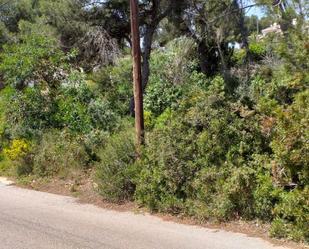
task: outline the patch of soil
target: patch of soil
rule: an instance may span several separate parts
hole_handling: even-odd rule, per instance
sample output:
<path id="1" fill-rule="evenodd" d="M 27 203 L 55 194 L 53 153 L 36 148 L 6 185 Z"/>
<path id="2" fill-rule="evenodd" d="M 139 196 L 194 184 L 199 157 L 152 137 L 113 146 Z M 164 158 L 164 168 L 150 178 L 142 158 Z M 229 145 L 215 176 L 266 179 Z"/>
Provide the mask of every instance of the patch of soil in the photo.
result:
<path id="1" fill-rule="evenodd" d="M 65 196 L 75 197 L 79 203 L 84 204 L 92 204 L 101 208 L 119 211 L 125 212 L 130 211 L 137 209 L 136 204 L 132 202 L 112 203 L 103 199 L 96 190 L 97 186 L 93 180 L 93 174 L 92 170 L 87 172 L 74 172 L 71 176 L 64 178 L 54 178 L 32 179 L 24 181 L 18 182 L 14 185 L 24 188 L 54 194 Z"/>
<path id="2" fill-rule="evenodd" d="M 92 179 L 93 179 L 93 171 L 89 171 L 81 174 L 80 172 L 65 179 L 58 178 L 34 180 L 20 184 L 16 184 L 17 186 L 44 192 L 73 197 L 77 198 L 78 202 L 82 204 L 92 204 L 101 208 L 123 212 L 148 213 L 146 209 L 137 206 L 135 202 L 113 203 L 104 200 L 96 190 L 97 186 Z M 309 246 L 289 241 L 270 238 L 268 234 L 269 228 L 269 224 L 264 224 L 258 221 L 254 221 L 250 222 L 241 220 L 225 223 L 203 223 L 199 222 L 195 219 L 182 216 L 178 216 L 162 213 L 153 213 L 151 214 L 158 217 L 163 220 L 187 225 L 200 226 L 207 228 L 245 234 L 251 237 L 257 237 L 268 241 L 275 245 L 282 246 L 292 249 L 308 249 Z"/>

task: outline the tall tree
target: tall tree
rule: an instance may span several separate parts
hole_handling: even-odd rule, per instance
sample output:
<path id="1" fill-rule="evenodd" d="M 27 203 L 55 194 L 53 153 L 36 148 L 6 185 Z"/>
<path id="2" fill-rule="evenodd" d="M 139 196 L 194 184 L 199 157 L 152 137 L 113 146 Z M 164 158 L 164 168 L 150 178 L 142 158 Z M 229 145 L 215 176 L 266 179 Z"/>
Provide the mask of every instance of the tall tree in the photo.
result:
<path id="1" fill-rule="evenodd" d="M 172 14 L 184 0 L 145 0 L 139 2 L 140 15 L 139 17 L 140 21 L 142 44 L 142 86 L 144 91 L 149 80 L 150 70 L 150 66 L 149 62 L 154 41 L 154 37 L 162 20 Z M 126 40 L 130 45 L 130 33 L 128 1 L 118 0 L 119 1 L 110 0 L 99 3 L 101 5 L 96 5 L 93 9 L 94 15 L 92 15 L 92 21 L 97 22 L 99 15 L 102 21 L 101 25 L 109 27 L 108 28 L 109 33 L 121 43 Z M 130 111 L 133 115 L 134 109 L 134 102 L 132 97 L 130 105 Z"/>
<path id="2" fill-rule="evenodd" d="M 187 5 L 182 14 L 182 21 L 186 24 L 187 30 L 187 34 L 191 36 L 196 42 L 197 46 L 201 71 L 210 76 L 215 74 L 220 71 L 226 72 L 232 52 L 229 45 L 234 41 L 238 31 L 237 28 L 238 17 L 234 14 L 239 11 L 235 6 L 235 2 L 230 0 L 218 1 L 211 0 L 207 1 L 203 0 L 189 0 Z"/>

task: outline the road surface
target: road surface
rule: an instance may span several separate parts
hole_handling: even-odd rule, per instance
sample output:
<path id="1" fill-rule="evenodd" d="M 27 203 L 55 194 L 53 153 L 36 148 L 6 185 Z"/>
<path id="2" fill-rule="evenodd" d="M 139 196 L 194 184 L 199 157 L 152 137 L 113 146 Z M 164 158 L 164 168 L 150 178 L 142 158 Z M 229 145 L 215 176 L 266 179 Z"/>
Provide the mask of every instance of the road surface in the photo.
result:
<path id="1" fill-rule="evenodd" d="M 163 221 L 159 218 L 148 215 L 142 215 L 129 212 L 119 212 L 101 209 L 91 205 L 78 204 L 74 198 L 66 197 L 45 193 L 22 189 L 0 182 L 0 249 L 125 249 L 283 249 L 283 247 L 276 247 L 261 239 L 248 237 L 246 235 L 209 229 Z"/>

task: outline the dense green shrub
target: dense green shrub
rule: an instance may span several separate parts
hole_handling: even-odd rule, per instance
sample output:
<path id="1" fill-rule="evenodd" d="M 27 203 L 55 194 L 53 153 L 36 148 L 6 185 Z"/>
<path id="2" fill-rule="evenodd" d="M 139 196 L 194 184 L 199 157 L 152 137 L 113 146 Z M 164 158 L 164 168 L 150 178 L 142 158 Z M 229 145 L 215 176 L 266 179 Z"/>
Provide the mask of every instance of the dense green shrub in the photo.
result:
<path id="1" fill-rule="evenodd" d="M 172 85 L 169 83 L 163 82 L 159 80 L 147 87 L 147 93 L 145 97 L 144 103 L 145 107 L 146 110 L 149 111 L 156 116 L 161 115 L 159 114 L 163 113 L 166 108 L 170 108 L 177 104 L 177 102 L 181 95 L 181 87 Z"/>
<path id="2" fill-rule="evenodd" d="M 244 49 L 236 49 L 233 54 L 232 59 L 233 62 L 237 64 L 235 65 L 240 65 L 244 64 L 246 55 L 246 50 Z"/>
<path id="3" fill-rule="evenodd" d="M 5 83 L 13 85 L 19 88 L 22 88 L 30 84 L 37 83 L 44 83 L 54 87 L 62 77 L 61 72 L 66 58 L 60 49 L 58 48 L 56 40 L 41 34 L 28 34 L 21 37 L 21 42 L 19 43 L 8 45 L 4 45 L 2 53 L 0 55 L 0 72 L 4 74 Z"/>
<path id="4" fill-rule="evenodd" d="M 60 89 L 60 93 L 57 97 L 55 105 L 57 105 L 56 120 L 60 127 L 66 127 L 73 132 L 82 133 L 87 133 L 91 131 L 92 125 L 90 116 L 88 112 L 87 106 L 93 95 L 85 84 L 81 84 L 76 86 L 65 86 Z"/>
<path id="5" fill-rule="evenodd" d="M 287 181 L 302 185 L 309 185 L 309 158 L 305 155 L 309 155 L 309 133 L 308 129 L 309 125 L 309 91 L 307 90 L 297 95 L 293 104 L 287 108 L 282 108 L 277 115 L 277 124 L 275 130 L 275 135 L 271 145 L 276 159 L 279 165 L 281 165 L 285 171 L 287 177 L 288 177 Z"/>
<path id="6" fill-rule="evenodd" d="M 289 238 L 297 241 L 301 241 L 305 240 L 309 243 L 309 190 L 307 186 L 304 190 L 299 190 L 297 189 L 290 192 L 285 192 L 280 195 L 280 200 L 275 207 L 274 212 L 274 216 L 276 217 L 272 223 L 271 232 L 270 230 L 271 235 L 278 237 L 285 238 Z"/>
<path id="7" fill-rule="evenodd" d="M 70 171 L 87 169 L 91 163 L 91 159 L 84 146 L 81 139 L 77 137 L 72 137 L 66 130 L 60 131 L 52 130 L 45 133 L 40 141 L 37 145 L 34 150 L 33 169 L 33 173 L 39 176 L 43 177 L 59 175 L 66 176 Z"/>
<path id="8" fill-rule="evenodd" d="M 0 25 L 0 46 L 1 46 L 7 42 L 9 41 L 10 37 L 9 33 L 3 22 L 1 20 Z"/>
<path id="9" fill-rule="evenodd" d="M 131 57 L 124 57 L 118 61 L 115 65 L 108 66 L 95 73 L 91 76 L 91 80 L 95 82 L 105 98 L 112 104 L 114 111 L 116 111 L 123 115 L 129 113 L 129 106 L 130 100 L 133 95 L 133 89 L 132 66 L 132 62 Z"/>
<path id="10" fill-rule="evenodd" d="M 187 91 L 174 110 L 168 109 L 160 116 L 151 120 L 150 132 L 147 137 L 147 143 L 141 163 L 143 167 L 137 181 L 135 197 L 138 202 L 153 210 L 166 212 L 187 214 L 202 220 L 216 220 L 223 221 L 240 218 L 251 219 L 257 218 L 272 223 L 271 234 L 278 237 L 282 237 L 300 241 L 308 240 L 308 171 L 307 152 L 308 109 L 308 92 L 304 91 L 296 94 L 292 104 L 288 106 L 281 106 L 273 97 L 272 92 L 262 78 L 257 78 L 252 87 L 255 92 L 250 96 L 256 96 L 253 100 L 258 102 L 256 110 L 252 109 L 240 102 L 232 102 L 224 90 L 224 81 L 218 77 L 210 81 L 205 80 L 201 87 L 196 86 Z M 298 184 L 297 189 L 290 191 L 292 181 Z"/>
<path id="11" fill-rule="evenodd" d="M 115 112 L 112 107 L 111 103 L 109 102 L 105 99 L 101 98 L 96 98 L 98 99 L 94 99 L 89 103 L 88 110 L 87 110 L 91 120 L 92 124 L 92 126 L 96 129 L 107 131 L 112 131 L 116 129 L 119 125 L 120 120 L 119 117 L 118 113 Z"/>
<path id="12" fill-rule="evenodd" d="M 132 199 L 135 189 L 134 179 L 136 174 L 135 158 L 136 158 L 134 142 L 134 134 L 132 128 L 127 128 L 110 137 L 101 151 L 98 152 L 99 161 L 96 165 L 96 175 L 99 193 L 107 200 L 115 202 L 120 202 Z"/>
<path id="13" fill-rule="evenodd" d="M 200 220 L 215 219 L 221 221 L 236 219 L 240 217 L 249 219 L 254 216 L 253 204 L 254 200 L 252 193 L 255 186 L 255 170 L 249 167 L 244 166 L 242 167 L 226 167 L 216 168 L 218 167 L 208 168 L 204 167 L 195 178 L 192 187 L 192 194 L 188 202 L 189 214 L 199 218 Z"/>
<path id="14" fill-rule="evenodd" d="M 49 91 L 42 87 L 38 86 L 27 88 L 21 91 L 12 91 L 11 95 L 8 90 L 3 91 L 2 98 L 9 94 L 9 96 L 3 105 L 9 101 L 10 105 L 6 105 L 6 115 L 1 114 L 2 123 L 0 127 L 3 134 L 6 123 L 11 125 L 7 130 L 14 137 L 24 137 L 28 138 L 35 137 L 40 137 L 45 129 L 60 128 L 67 128 L 72 132 L 86 134 L 98 129 L 108 131 L 117 128 L 118 114 L 112 108 L 110 102 L 101 96 L 95 93 L 93 89 L 87 85 L 84 79 L 75 78 L 72 84 L 71 79 L 67 79 L 57 90 L 55 96 Z"/>
<path id="15" fill-rule="evenodd" d="M 277 42 L 274 46 L 274 50 L 282 60 L 282 64 L 281 65 L 286 71 L 292 77 L 297 74 L 302 75 L 306 83 L 308 84 L 309 80 L 308 76 L 309 72 L 308 73 L 309 63 L 309 55 L 308 34 L 306 29 L 303 25 L 305 24 L 300 20 L 299 25 L 293 29 L 289 29 L 289 35 L 285 37 L 281 37 L 280 42 Z"/>
<path id="16" fill-rule="evenodd" d="M 148 141 L 143 160 L 142 161 L 142 171 L 137 184 L 136 198 L 140 202 L 144 204 L 153 210 L 167 211 L 174 212 L 179 212 L 182 208 L 183 202 L 186 196 L 185 190 L 187 181 L 193 176 L 197 166 L 192 162 L 196 148 L 195 144 L 190 143 L 193 139 L 195 135 L 193 130 L 188 131 L 184 125 L 180 124 L 178 125 L 173 122 L 173 124 L 161 130 L 157 130 L 148 135 Z M 183 132 L 184 136 L 179 136 Z"/>
<path id="17" fill-rule="evenodd" d="M 177 102 L 181 97 L 184 90 L 185 92 L 184 85 L 189 81 L 191 74 L 195 66 L 194 57 L 194 46 L 193 41 L 184 37 L 182 37 L 169 43 L 166 47 L 164 51 L 155 51 L 152 56 L 150 61 L 151 73 L 146 91 L 145 100 L 145 110 L 152 112 L 155 116 L 159 116 L 167 108 L 172 108 L 177 107 Z"/>
<path id="18" fill-rule="evenodd" d="M 255 42 L 251 42 L 249 46 L 249 51 L 252 58 L 256 60 L 261 60 L 265 56 L 267 51 L 264 43 L 260 41 L 253 41 Z"/>
<path id="19" fill-rule="evenodd" d="M 254 199 L 254 212 L 256 217 L 262 220 L 267 221 L 271 221 L 273 218 L 273 210 L 276 204 L 279 200 L 279 197 L 280 193 L 284 190 L 280 187 L 276 187 L 273 181 L 272 177 L 270 173 L 270 170 L 265 170 L 263 173 L 263 171 L 258 174 L 257 173 L 256 181 L 256 185 L 253 193 Z"/>
<path id="20" fill-rule="evenodd" d="M 162 120 L 158 121 L 162 125 L 157 125 L 148 136 L 147 145 L 142 163 L 143 167 L 137 186 L 136 197 L 138 201 L 155 210 L 178 212 L 186 212 L 186 205 L 190 207 L 189 213 L 202 217 L 201 209 L 197 215 L 194 205 L 200 206 L 204 203 L 205 211 L 203 216 L 221 219 L 229 219 L 238 215 L 252 217 L 254 213 L 252 209 L 254 201 L 253 195 L 255 171 L 245 164 L 252 159 L 252 154 L 260 153 L 267 147 L 256 123 L 256 119 L 249 111 L 243 110 L 236 105 L 229 104 L 225 99 L 224 82 L 216 78 L 206 91 L 199 88 L 192 90 L 180 104 L 179 108 Z M 206 191 L 204 186 L 212 185 L 211 191 Z M 209 172 L 213 172 L 213 177 L 207 176 Z M 215 182 L 211 182 L 212 177 Z M 222 198 L 217 198 L 219 194 Z M 210 209 L 209 213 L 206 209 Z"/>
<path id="21" fill-rule="evenodd" d="M 13 165 L 12 166 L 12 161 L 7 158 L 3 153 L 0 153 L 0 175 L 7 175 L 12 167 Z"/>
<path id="22" fill-rule="evenodd" d="M 12 97 L 10 101 L 11 104 L 7 107 L 7 122 L 11 125 L 10 130 L 14 138 L 15 137 L 30 137 L 38 135 L 43 129 L 51 127 L 56 122 L 53 118 L 54 109 L 55 107 L 52 102 L 50 98 L 43 93 L 41 87 L 35 87 L 33 88 L 26 88 L 25 90 L 16 92 Z"/>
<path id="23" fill-rule="evenodd" d="M 56 99 L 55 104 L 57 107 L 56 119 L 60 127 L 67 127 L 73 132 L 85 134 L 89 133 L 94 129 L 98 129 L 106 131 L 111 131 L 117 127 L 118 115 L 112 108 L 110 102 L 101 96 L 95 93 L 87 83 L 83 79 L 78 85 L 74 81 L 74 85 L 68 84 L 60 88 L 59 93 Z"/>
<path id="24" fill-rule="evenodd" d="M 0 150 L 2 146 L 3 146 L 7 139 L 5 139 L 7 130 L 9 125 L 7 121 L 8 109 L 7 107 L 11 105 L 11 99 L 14 94 L 15 94 L 15 90 L 14 89 L 10 87 L 6 87 L 5 89 L 0 90 Z"/>
<path id="25" fill-rule="evenodd" d="M 170 42 L 166 45 L 164 49 L 155 51 L 152 54 L 150 62 L 151 72 L 149 81 L 149 85 L 155 83 L 159 80 L 170 83 L 172 85 L 178 85 L 186 83 L 188 78 L 190 78 L 191 73 L 196 67 L 196 63 L 195 58 L 196 54 L 195 49 L 195 45 L 193 40 L 186 37 L 180 37 Z"/>

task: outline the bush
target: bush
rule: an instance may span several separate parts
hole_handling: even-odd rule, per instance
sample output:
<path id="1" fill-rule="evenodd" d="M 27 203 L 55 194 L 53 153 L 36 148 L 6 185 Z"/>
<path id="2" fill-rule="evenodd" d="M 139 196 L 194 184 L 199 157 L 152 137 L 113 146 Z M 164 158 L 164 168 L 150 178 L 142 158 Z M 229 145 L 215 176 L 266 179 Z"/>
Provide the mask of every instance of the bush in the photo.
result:
<path id="1" fill-rule="evenodd" d="M 0 175 L 6 175 L 10 173 L 10 171 L 13 167 L 14 166 L 12 161 L 7 158 L 3 153 L 0 153 Z"/>
<path id="2" fill-rule="evenodd" d="M 146 91 L 145 100 L 145 110 L 152 112 L 155 116 L 159 116 L 167 108 L 172 108 L 177 106 L 177 103 L 182 94 L 183 87 L 189 80 L 191 76 L 191 72 L 194 67 L 194 58 L 193 60 L 195 46 L 193 41 L 184 37 L 182 37 L 169 43 L 164 51 L 157 51 L 153 53 L 150 61 L 151 73 Z"/>
<path id="3" fill-rule="evenodd" d="M 80 98 L 82 96 L 79 92 L 84 92 L 89 93 L 88 90 L 82 90 L 83 86 L 79 88 L 69 89 L 64 88 L 61 93 L 57 98 L 57 104 L 58 108 L 55 118 L 60 127 L 64 128 L 65 127 L 73 132 L 78 133 L 88 133 L 91 131 L 92 127 L 91 119 L 87 109 L 88 99 L 87 102 L 83 102 Z"/>
<path id="4" fill-rule="evenodd" d="M 96 179 L 98 186 L 99 193 L 107 200 L 114 202 L 120 202 L 132 199 L 135 189 L 134 179 L 136 172 L 135 160 L 136 156 L 135 151 L 133 129 L 127 128 L 112 136 L 108 139 L 107 143 L 102 150 L 98 152 L 99 161 L 96 165 Z"/>
<path id="5" fill-rule="evenodd" d="M 186 37 L 181 37 L 172 41 L 167 44 L 164 50 L 158 50 L 153 52 L 151 58 L 150 62 L 151 72 L 149 83 L 149 85 L 156 82 L 159 79 L 172 85 L 180 85 L 186 83 L 190 76 L 191 72 L 196 66 L 195 57 L 196 55 L 195 44 L 193 40 Z"/>
<path id="6" fill-rule="evenodd" d="M 98 129 L 106 131 L 112 131 L 116 129 L 120 126 L 119 125 L 120 120 L 118 115 L 113 109 L 110 103 L 106 100 L 102 98 L 96 98 L 98 99 L 94 99 L 89 103 L 88 110 L 87 110 L 91 120 L 92 124 L 92 126 L 96 129 Z"/>
<path id="7" fill-rule="evenodd" d="M 278 203 L 279 199 L 279 195 L 282 191 L 282 189 L 280 188 L 276 188 L 274 185 L 273 180 L 269 172 L 263 172 L 265 173 L 260 173 L 257 177 L 256 181 L 257 181 L 256 187 L 253 193 L 255 202 L 254 205 L 254 209 L 256 217 L 262 220 L 267 221 L 271 221 L 273 218 L 273 210 L 276 203 Z"/>
<path id="8" fill-rule="evenodd" d="M 250 55 L 251 55 L 254 60 L 261 60 L 265 56 L 267 51 L 266 50 L 266 46 L 262 43 L 259 41 L 255 42 L 250 43 L 249 48 Z"/>
<path id="9" fill-rule="evenodd" d="M 31 153 L 28 154 L 20 159 L 15 163 L 16 171 L 15 175 L 16 174 L 19 177 L 26 176 L 32 173 L 33 169 L 33 159 L 34 155 Z"/>
<path id="10" fill-rule="evenodd" d="M 208 220 L 225 221 L 233 219 L 237 219 L 241 217 L 249 219 L 253 217 L 254 212 L 253 207 L 253 198 L 252 191 L 255 186 L 255 170 L 249 167 L 244 166 L 239 168 L 227 167 L 204 167 L 196 176 L 193 182 L 190 197 L 188 201 L 188 213 L 192 216 L 196 217 L 201 220 Z"/>
<path id="11" fill-rule="evenodd" d="M 117 128 L 118 114 L 112 110 L 111 104 L 87 85 L 82 76 L 74 76 L 74 82 L 71 82 L 72 79 L 67 79 L 53 94 L 42 87 L 38 86 L 31 88 L 27 88 L 22 91 L 13 92 L 6 102 L 10 102 L 10 106 L 6 106 L 6 114 L 5 116 L 7 129 L 11 134 L 12 137 L 25 137 L 27 138 L 40 137 L 45 129 L 62 128 L 67 128 L 72 132 L 85 134 L 89 133 L 94 129 L 100 129 L 106 131 L 110 131 Z M 1 126 L 0 124 L 0 129 L 4 130 Z"/>
<path id="12" fill-rule="evenodd" d="M 99 71 L 94 73 L 91 78 L 98 86 L 103 95 L 112 105 L 114 110 L 122 115 L 129 113 L 129 106 L 130 100 L 133 95 L 133 89 L 132 66 L 132 60 L 130 56 L 128 56 L 121 59 L 113 66 L 108 66 Z"/>
<path id="13" fill-rule="evenodd" d="M 272 223 L 271 232 L 270 230 L 271 235 L 278 237 L 285 238 L 289 238 L 298 241 L 305 241 L 309 242 L 309 188 L 307 187 L 303 190 L 296 189 L 290 192 L 280 194 L 280 202 L 276 206 L 274 210 L 275 219 Z"/>
<path id="14" fill-rule="evenodd" d="M 173 125 L 170 125 L 165 128 L 153 131 L 152 133 L 148 135 L 147 144 L 141 163 L 143 165 L 140 176 L 137 183 L 137 187 L 135 196 L 138 202 L 144 204 L 152 210 L 167 211 L 167 212 L 178 213 L 183 210 L 183 204 L 186 197 L 186 186 L 189 179 L 193 176 L 197 166 L 193 162 L 196 146 L 193 142 L 194 134 L 192 130 L 188 131 L 184 125 L 180 124 L 176 125 L 173 121 Z M 179 135 L 183 133 L 183 137 Z"/>
<path id="15" fill-rule="evenodd" d="M 61 88 L 55 104 L 57 107 L 56 119 L 58 124 L 61 128 L 67 128 L 76 133 L 86 134 L 91 132 L 94 129 L 98 129 L 106 131 L 111 131 L 117 128 L 118 115 L 112 108 L 110 102 L 100 96 L 95 94 L 91 88 L 84 82 L 76 86 L 69 85 Z"/>
<path id="16" fill-rule="evenodd" d="M 66 176 L 73 170 L 84 170 L 88 168 L 91 161 L 90 157 L 85 148 L 85 147 L 79 137 L 72 137 L 66 130 L 62 131 L 57 131 L 56 130 L 47 132 L 43 135 L 42 140 L 38 144 L 34 150 L 33 169 L 33 173 L 38 176 L 45 177 L 53 176 L 58 175 Z"/>
<path id="17" fill-rule="evenodd" d="M 236 50 L 235 50 L 233 54 L 232 59 L 238 66 L 244 64 L 246 55 L 246 50 L 244 49 L 238 49 Z"/>
<path id="18" fill-rule="evenodd" d="M 5 155 L 10 159 L 12 160 L 16 160 L 19 158 L 26 156 L 28 152 L 29 152 L 31 147 L 29 143 L 26 140 L 22 139 L 18 139 L 20 140 L 14 139 L 16 140 L 13 140 L 10 147 L 6 149 L 3 150 Z"/>
<path id="19" fill-rule="evenodd" d="M 282 108 L 277 114 L 277 124 L 274 137 L 271 144 L 276 159 L 279 165 L 281 165 L 285 171 L 288 177 L 287 182 L 303 185 L 309 185 L 309 160 L 308 156 L 303 156 L 309 154 L 309 134 L 308 130 L 309 124 L 309 92 L 308 90 L 296 95 L 294 103 L 286 109 Z"/>
<path id="20" fill-rule="evenodd" d="M 163 113 L 165 109 L 175 107 L 174 105 L 176 105 L 178 100 L 182 93 L 181 92 L 181 87 L 179 86 L 172 85 L 166 82 L 161 82 L 163 81 L 159 80 L 147 87 L 147 94 L 145 95 L 144 104 L 146 110 L 149 111 L 156 116 L 157 116 Z"/>
<path id="21" fill-rule="evenodd" d="M 42 130 L 49 128 L 57 125 L 53 114 L 55 110 L 55 106 L 49 96 L 44 94 L 42 89 L 39 87 L 35 87 L 33 88 L 28 88 L 23 91 L 17 91 L 10 99 L 10 105 L 6 107 L 7 114 L 6 115 L 6 121 L 9 126 L 9 130 L 12 137 L 22 137 L 31 139 L 31 138 L 39 136 Z"/>
<path id="22" fill-rule="evenodd" d="M 185 93 L 174 110 L 167 108 L 165 112 L 156 118 L 151 120 L 152 128 L 147 137 L 146 147 L 141 162 L 143 166 L 137 180 L 135 196 L 137 202 L 155 211 L 169 212 L 175 214 L 186 214 L 197 218 L 201 221 L 210 220 L 224 221 L 241 218 L 248 219 L 259 219 L 263 221 L 271 222 L 271 235 L 301 241 L 308 240 L 308 177 L 307 146 L 308 109 L 307 104 L 308 94 L 306 90 L 295 95 L 295 99 L 291 105 L 282 106 L 267 93 L 262 93 L 265 89 L 266 82 L 262 80 L 255 85 L 259 90 L 255 92 L 256 100 L 259 104 L 256 108 L 259 113 L 240 102 L 231 102 L 224 88 L 224 82 L 219 76 L 210 81 L 206 81 L 200 86 L 195 86 Z M 292 182 L 297 183 L 297 189 L 291 190 L 294 186 Z"/>
<path id="23" fill-rule="evenodd" d="M 153 114 L 149 111 L 144 111 L 144 121 L 145 129 L 147 130 L 151 130 L 153 128 L 154 122 L 154 118 Z"/>
<path id="24" fill-rule="evenodd" d="M 24 139 L 16 139 L 11 142 L 11 145 L 3 150 L 4 157 L 3 164 L 4 169 L 7 170 L 15 168 L 17 176 L 27 175 L 31 173 L 33 167 L 32 162 L 33 158 L 32 151 L 32 147 L 29 141 L 27 141 Z"/>
<path id="25" fill-rule="evenodd" d="M 15 94 L 15 90 L 14 89 L 10 87 L 6 87 L 5 89 L 0 90 L 0 139 L 2 136 L 2 139 L 0 141 L 0 149 L 1 147 L 1 143 L 2 143 L 4 139 L 3 136 L 6 134 L 4 134 L 6 131 L 8 127 L 7 118 L 7 112 L 8 112 L 7 108 L 13 95 Z"/>
<path id="26" fill-rule="evenodd" d="M 225 100 L 224 83 L 220 78 L 215 78 L 205 91 L 200 88 L 193 88 L 181 102 L 178 109 L 174 111 L 169 110 L 158 118 L 152 132 L 148 135 L 147 144 L 142 162 L 143 168 L 137 184 L 136 199 L 140 202 L 153 210 L 166 211 L 176 213 L 186 212 L 201 217 L 215 217 L 219 219 L 228 219 L 239 216 L 252 217 L 254 213 L 253 208 L 254 199 L 252 193 L 255 186 L 255 170 L 245 165 L 253 159 L 253 154 L 261 153 L 267 146 L 257 124 L 255 115 L 249 114 L 237 106 Z M 209 191 L 205 190 L 204 186 L 211 186 Z"/>
<path id="27" fill-rule="evenodd" d="M 1 20 L 0 25 L 0 46 L 4 46 L 2 45 L 4 44 L 10 40 L 10 36 L 9 32 L 3 22 Z"/>
<path id="28" fill-rule="evenodd" d="M 19 43 L 7 44 L 3 46 L 3 50 L 0 56 L 1 63 L 0 64 L 0 71 L 4 76 L 5 82 L 14 86 L 20 89 L 30 84 L 43 82 L 53 87 L 61 77 L 61 72 L 65 59 L 63 52 L 59 49 L 56 40 L 50 37 L 45 36 L 41 34 L 26 34 L 21 37 L 21 42 Z"/>

